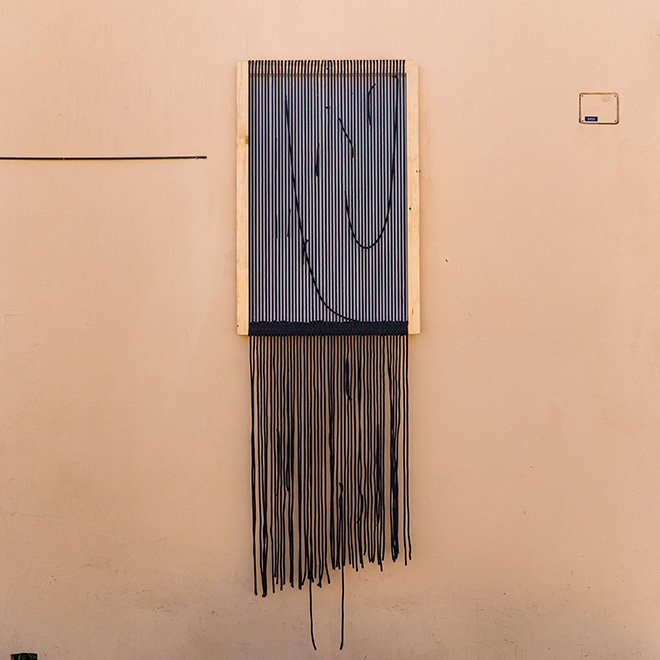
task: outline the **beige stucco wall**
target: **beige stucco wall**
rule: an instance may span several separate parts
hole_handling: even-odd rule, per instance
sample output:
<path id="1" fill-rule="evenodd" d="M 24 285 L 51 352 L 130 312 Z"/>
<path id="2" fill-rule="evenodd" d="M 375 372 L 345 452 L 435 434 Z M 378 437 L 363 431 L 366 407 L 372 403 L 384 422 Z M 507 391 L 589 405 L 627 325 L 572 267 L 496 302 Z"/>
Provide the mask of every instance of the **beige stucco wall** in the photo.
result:
<path id="1" fill-rule="evenodd" d="M 86 155 L 207 154 L 200 161 L 67 163 L 0 162 L 0 660 L 17 651 L 37 651 L 41 660 L 251 658 L 434 658 L 446 660 L 653 659 L 660 657 L 660 7 L 656 0 L 352 1 L 145 1 L 3 0 L 0 9 L 0 155 Z M 411 478 L 413 563 L 346 575 L 346 649 L 339 654 L 339 582 L 316 593 L 316 653 L 310 650 L 306 593 L 289 590 L 263 600 L 252 595 L 250 515 L 248 340 L 235 336 L 235 65 L 248 58 L 350 58 L 401 57 L 420 62 L 422 334 L 411 340 Z M 622 99 L 620 126 L 583 126 L 576 121 L 581 91 L 617 91 Z"/>

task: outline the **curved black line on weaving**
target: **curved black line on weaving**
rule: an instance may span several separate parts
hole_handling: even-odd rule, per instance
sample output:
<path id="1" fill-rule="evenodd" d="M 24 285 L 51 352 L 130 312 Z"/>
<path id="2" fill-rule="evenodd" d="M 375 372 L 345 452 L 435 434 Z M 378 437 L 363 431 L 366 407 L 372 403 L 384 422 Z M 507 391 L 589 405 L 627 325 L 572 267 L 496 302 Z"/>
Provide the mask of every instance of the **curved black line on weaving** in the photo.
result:
<path id="1" fill-rule="evenodd" d="M 288 95 L 285 98 L 285 122 L 287 133 L 287 137 L 291 178 L 294 195 L 295 206 L 299 230 L 302 241 L 303 256 L 305 260 L 314 288 L 319 299 L 326 309 L 337 316 L 347 321 L 355 321 L 358 320 L 345 315 L 331 307 L 322 294 L 315 276 L 313 270 L 307 247 L 309 240 L 305 237 L 300 210 L 300 205 L 293 162 L 293 147 L 290 128 L 290 119 L 289 114 Z"/>
<path id="2" fill-rule="evenodd" d="M 369 244 L 362 243 L 356 234 L 354 225 L 351 218 L 350 205 L 346 191 L 344 191 L 345 203 L 345 209 L 349 227 L 353 240 L 362 250 L 371 249 L 380 241 L 389 222 L 391 215 L 393 190 L 396 165 L 396 160 L 401 79 L 396 73 L 393 77 L 397 80 L 396 99 L 394 115 L 392 147 L 390 163 L 390 176 L 386 214 L 382 225 L 376 238 Z M 356 321 L 356 319 L 345 315 L 335 309 L 327 302 L 322 294 L 311 264 L 307 247 L 310 240 L 305 237 L 300 210 L 300 205 L 293 163 L 293 147 L 290 128 L 290 120 L 288 100 L 288 95 L 285 99 L 285 123 L 287 131 L 287 136 L 290 170 L 299 229 L 302 241 L 303 254 L 314 288 L 319 299 L 326 309 L 332 313 L 347 321 Z M 342 118 L 338 117 L 342 131 L 351 146 L 351 160 L 355 155 L 355 149 L 352 141 L 346 130 Z M 318 144 L 317 146 L 315 173 L 318 178 Z M 375 84 L 369 90 L 368 96 L 370 96 Z M 369 116 L 369 124 L 372 118 Z M 325 109 L 330 109 L 328 105 Z"/>
<path id="3" fill-rule="evenodd" d="M 396 151 L 398 131 L 398 118 L 400 91 L 400 77 L 395 75 L 394 77 L 397 81 L 396 102 L 394 113 L 393 136 L 392 152 L 390 164 L 390 181 L 385 218 L 377 237 L 374 241 L 368 244 L 363 244 L 357 237 L 351 217 L 348 195 L 344 189 L 345 205 L 345 210 L 351 234 L 356 244 L 361 248 L 366 250 L 375 246 L 381 239 L 391 216 L 392 200 L 392 195 L 394 182 L 396 159 Z M 375 84 L 369 91 L 370 95 Z M 371 124 L 371 117 L 369 116 L 369 124 Z"/>
<path id="4" fill-rule="evenodd" d="M 355 157 L 355 148 L 352 140 L 346 129 L 344 124 L 342 118 L 338 116 L 338 120 L 340 124 L 343 134 L 348 141 L 351 148 L 351 159 L 353 160 Z"/>

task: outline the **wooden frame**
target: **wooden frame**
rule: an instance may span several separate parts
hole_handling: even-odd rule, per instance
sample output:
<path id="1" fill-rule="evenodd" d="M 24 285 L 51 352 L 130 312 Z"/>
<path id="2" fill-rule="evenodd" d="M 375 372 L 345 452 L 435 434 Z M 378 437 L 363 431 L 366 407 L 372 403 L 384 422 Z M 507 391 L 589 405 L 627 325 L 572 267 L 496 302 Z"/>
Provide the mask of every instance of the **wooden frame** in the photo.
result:
<path id="1" fill-rule="evenodd" d="M 406 61 L 405 66 L 406 75 L 407 105 L 406 110 L 407 174 L 408 222 L 407 246 L 408 250 L 407 260 L 408 272 L 408 334 L 420 334 L 420 272 L 419 249 L 419 138 L 418 63 L 414 61 Z"/>
<path id="2" fill-rule="evenodd" d="M 414 61 L 405 61 L 407 95 L 406 107 L 407 193 L 408 203 L 407 226 L 408 311 L 408 334 L 420 334 L 420 280 L 419 235 L 420 216 L 419 211 L 419 115 L 418 88 L 418 63 Z M 247 335 L 249 330 L 249 242 L 248 238 L 249 190 L 249 117 L 248 111 L 249 95 L 249 68 L 247 60 L 237 63 L 237 176 L 236 180 L 237 202 L 237 335 Z"/>
<path id="3" fill-rule="evenodd" d="M 244 61 L 238 63 L 237 72 L 237 178 L 236 182 L 237 200 L 237 334 L 242 335 L 247 335 L 249 326 L 249 243 L 248 239 L 249 199 L 249 126 L 248 103 L 249 95 L 248 62 Z"/>

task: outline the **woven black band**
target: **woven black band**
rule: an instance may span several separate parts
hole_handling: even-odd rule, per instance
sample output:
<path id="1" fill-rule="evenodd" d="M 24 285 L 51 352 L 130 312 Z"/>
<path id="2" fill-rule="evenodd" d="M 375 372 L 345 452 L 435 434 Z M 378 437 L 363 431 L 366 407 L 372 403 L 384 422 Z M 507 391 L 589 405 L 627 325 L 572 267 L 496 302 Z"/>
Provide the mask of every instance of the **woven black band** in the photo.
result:
<path id="1" fill-rule="evenodd" d="M 356 321 L 334 322 L 318 321 L 306 323 L 282 322 L 253 322 L 249 324 L 249 336 L 300 336 L 323 335 L 406 335 L 408 331 L 408 322 L 360 322 Z"/>

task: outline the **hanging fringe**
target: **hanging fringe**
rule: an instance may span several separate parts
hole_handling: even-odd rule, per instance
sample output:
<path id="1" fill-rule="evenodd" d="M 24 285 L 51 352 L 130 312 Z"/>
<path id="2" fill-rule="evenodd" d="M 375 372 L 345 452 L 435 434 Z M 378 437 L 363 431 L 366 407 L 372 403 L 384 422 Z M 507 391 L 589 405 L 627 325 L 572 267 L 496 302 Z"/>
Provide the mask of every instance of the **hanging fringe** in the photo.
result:
<path id="1" fill-rule="evenodd" d="M 330 571 L 350 566 L 357 570 L 367 562 L 382 565 L 387 553 L 396 561 L 402 551 L 405 562 L 411 557 L 408 482 L 408 335 L 328 336 L 250 336 L 250 357 L 252 416 L 252 514 L 255 594 L 282 589 L 285 584 L 302 589 L 305 583 L 330 583 Z"/>

